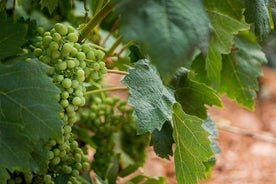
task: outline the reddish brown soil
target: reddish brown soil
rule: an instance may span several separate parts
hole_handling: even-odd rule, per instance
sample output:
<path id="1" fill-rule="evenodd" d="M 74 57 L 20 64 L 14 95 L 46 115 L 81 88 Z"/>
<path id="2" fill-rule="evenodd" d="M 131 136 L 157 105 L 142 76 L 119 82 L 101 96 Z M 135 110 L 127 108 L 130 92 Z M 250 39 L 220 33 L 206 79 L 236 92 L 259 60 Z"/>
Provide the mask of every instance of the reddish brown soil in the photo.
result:
<path id="1" fill-rule="evenodd" d="M 199 182 L 202 184 L 276 184 L 276 144 L 235 133 L 231 133 L 223 129 L 219 129 L 220 136 L 218 141 L 223 153 L 217 156 L 217 163 L 215 169 L 214 167 L 212 178 L 206 181 Z M 232 126 L 238 127 L 243 130 L 259 135 L 276 136 L 276 71 L 268 68 L 264 68 L 264 77 L 261 79 L 262 87 L 257 99 L 256 107 L 254 112 L 249 111 L 239 106 L 234 102 L 224 97 L 223 96 L 224 108 L 222 109 L 214 107 L 210 108 L 210 116 L 215 122 L 222 123 L 227 123 Z M 149 148 L 149 152 L 148 161 L 145 167 L 145 172 L 147 175 L 158 176 L 166 176 L 168 179 L 168 184 L 176 184 L 175 177 L 174 166 L 173 161 L 170 161 L 158 158 L 153 152 L 152 148 Z"/>

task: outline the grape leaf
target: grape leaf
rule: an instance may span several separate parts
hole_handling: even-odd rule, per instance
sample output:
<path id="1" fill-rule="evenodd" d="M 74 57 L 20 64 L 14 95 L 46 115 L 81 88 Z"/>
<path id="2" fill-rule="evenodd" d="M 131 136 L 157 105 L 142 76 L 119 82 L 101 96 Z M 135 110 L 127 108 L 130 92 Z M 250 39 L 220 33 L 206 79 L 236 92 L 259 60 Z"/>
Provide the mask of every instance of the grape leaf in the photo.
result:
<path id="1" fill-rule="evenodd" d="M 244 14 L 247 22 L 249 23 L 253 23 L 254 25 L 254 30 L 257 35 L 262 39 L 266 36 L 267 36 L 271 29 L 270 23 L 271 24 L 270 18 L 270 14 L 268 8 L 268 4 L 267 0 L 246 0 L 246 9 Z"/>
<path id="2" fill-rule="evenodd" d="M 151 143 L 150 143 L 153 147 L 155 152 L 159 157 L 168 159 L 170 158 L 168 157 L 173 155 L 172 146 L 174 142 L 172 135 L 173 133 L 173 129 L 170 123 L 171 122 L 166 122 L 160 131 L 156 130 L 153 131 L 151 137 Z"/>
<path id="3" fill-rule="evenodd" d="M 8 178 L 9 180 L 9 175 L 6 169 L 5 168 L 1 168 L 0 166 L 0 181 L 4 183 L 7 183 Z"/>
<path id="4" fill-rule="evenodd" d="M 1 26 L 0 33 L 1 37 L 0 38 L 0 60 L 1 60 L 7 57 L 13 56 L 22 52 L 21 46 L 27 41 L 24 39 L 27 32 L 27 25 L 25 24 L 11 22 L 3 20 L 0 20 L 0 28 Z"/>
<path id="5" fill-rule="evenodd" d="M 53 84 L 51 80 L 47 77 L 46 72 L 47 67 L 36 59 L 32 59 L 29 61 L 25 61 L 27 56 L 21 56 L 9 60 L 5 62 L 0 62 L 0 144 L 0 163 L 1 167 L 11 170 L 17 169 L 18 170 L 36 170 L 42 163 L 36 163 L 40 158 L 32 158 L 33 151 L 37 150 L 37 145 L 42 144 L 50 138 L 55 138 L 57 139 L 61 137 L 61 127 L 62 123 L 57 113 L 62 110 L 56 100 L 56 96 L 59 92 L 58 88 Z M 38 168 L 42 170 L 44 168 Z"/>
<path id="6" fill-rule="evenodd" d="M 176 144 L 176 149 L 174 155 L 176 171 L 176 176 L 178 183 L 192 184 L 197 183 L 197 179 L 198 180 L 206 178 L 205 173 L 206 169 L 203 162 L 207 161 L 214 156 L 214 154 L 210 145 L 210 141 L 208 138 L 209 134 L 204 129 L 202 126 L 203 120 L 202 120 L 195 116 L 191 116 L 185 113 L 179 103 L 175 103 L 173 107 L 173 112 L 174 132 L 173 136 Z"/>
<path id="7" fill-rule="evenodd" d="M 118 4 L 117 11 L 122 14 L 122 29 L 125 41 L 136 40 L 142 44 L 144 49 L 150 56 L 152 61 L 156 66 L 161 75 L 165 79 L 170 78 L 177 68 L 184 65 L 185 61 L 190 60 L 195 52 L 198 48 L 205 52 L 207 51 L 210 29 L 210 23 L 201 0 L 161 0 L 145 0 L 133 1 L 127 0 L 119 1 L 117 0 Z"/>
<path id="8" fill-rule="evenodd" d="M 256 96 L 256 90 L 258 90 L 258 83 L 257 78 L 262 75 L 261 64 L 266 63 L 266 59 L 265 55 L 261 50 L 260 46 L 257 44 L 256 40 L 253 35 L 246 32 L 244 34 L 240 34 L 239 36 L 235 38 L 235 47 L 232 53 L 223 57 L 224 61 L 222 71 L 222 82 L 220 90 L 221 93 L 225 93 L 231 98 L 236 100 L 240 104 L 252 110 L 254 109 L 254 100 Z"/>
<path id="9" fill-rule="evenodd" d="M 243 6 L 242 1 L 236 0 L 235 1 L 231 0 L 226 0 L 222 1 L 220 0 L 216 0 L 208 1 L 210 0 L 205 0 L 206 7 L 213 29 L 209 45 L 208 53 L 206 59 L 206 65 L 207 75 L 210 82 L 211 80 L 215 87 L 219 87 L 221 75 L 220 77 L 222 66 L 222 58 L 221 54 L 230 54 L 233 43 L 234 35 L 238 34 L 238 32 L 242 30 L 249 29 L 249 25 L 245 23 L 242 16 Z"/>
<path id="10" fill-rule="evenodd" d="M 54 10 L 58 7 L 58 4 L 59 0 L 40 0 L 40 3 L 43 9 L 44 7 L 48 9 L 49 13 L 52 14 Z"/>
<path id="11" fill-rule="evenodd" d="M 210 135 L 209 138 L 211 142 L 211 146 L 215 154 L 220 154 L 221 152 L 221 150 L 216 140 L 217 140 L 219 136 L 217 128 L 215 123 L 209 118 L 203 123 L 202 127 L 205 129 L 205 130 L 209 132 Z"/>
<path id="12" fill-rule="evenodd" d="M 137 128 L 138 134 L 149 132 L 150 133 L 156 129 L 161 130 L 161 129 L 166 120 L 171 120 L 172 106 L 175 101 L 173 94 L 164 86 L 160 77 L 157 72 L 155 67 L 147 60 L 140 60 L 135 63 L 135 68 L 129 68 L 129 74 L 122 79 L 122 83 L 128 87 L 130 91 L 130 97 L 128 101 L 130 105 L 135 108 L 135 115 L 138 119 L 137 124 Z"/>
<path id="13" fill-rule="evenodd" d="M 215 105 L 221 107 L 222 107 L 222 104 L 219 97 L 217 96 L 216 91 L 215 91 L 203 83 L 202 83 L 192 80 L 193 76 L 192 72 L 191 72 L 184 68 L 180 68 L 171 83 L 172 88 L 175 90 L 175 95 L 176 101 L 180 103 L 181 104 L 184 111 L 189 114 L 197 116 L 203 119 L 207 119 L 207 107 L 204 105 L 208 105 L 210 106 Z"/>

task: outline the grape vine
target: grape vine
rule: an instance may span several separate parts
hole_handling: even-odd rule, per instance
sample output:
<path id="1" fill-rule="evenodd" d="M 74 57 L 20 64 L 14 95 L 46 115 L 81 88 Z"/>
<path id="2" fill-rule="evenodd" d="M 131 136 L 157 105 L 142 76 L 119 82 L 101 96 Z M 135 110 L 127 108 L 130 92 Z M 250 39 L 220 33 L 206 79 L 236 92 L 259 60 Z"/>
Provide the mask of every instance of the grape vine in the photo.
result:
<path id="1" fill-rule="evenodd" d="M 208 112 L 207 106 L 223 106 L 218 94 L 225 94 L 249 109 L 253 109 L 262 64 L 266 62 L 266 58 L 258 43 L 266 37 L 274 26 L 275 2 L 262 0 L 218 1 L 186 0 L 150 1 L 146 0 L 134 1 L 119 0 L 73 1 L 51 0 L 29 1 L 0 1 L 0 175 L 0 183 L 53 184 L 87 184 L 156 183 L 161 184 L 167 181 L 162 177 L 149 178 L 142 168 L 146 160 L 148 146 L 152 146 L 157 155 L 163 158 L 175 160 L 176 180 L 181 184 L 193 184 L 208 177 L 215 162 L 215 155 L 219 149 L 213 138 L 218 135 L 214 124 L 208 119 L 211 126 L 205 129 Z M 109 77 L 115 79 L 119 76 L 122 83 L 111 84 Z"/>

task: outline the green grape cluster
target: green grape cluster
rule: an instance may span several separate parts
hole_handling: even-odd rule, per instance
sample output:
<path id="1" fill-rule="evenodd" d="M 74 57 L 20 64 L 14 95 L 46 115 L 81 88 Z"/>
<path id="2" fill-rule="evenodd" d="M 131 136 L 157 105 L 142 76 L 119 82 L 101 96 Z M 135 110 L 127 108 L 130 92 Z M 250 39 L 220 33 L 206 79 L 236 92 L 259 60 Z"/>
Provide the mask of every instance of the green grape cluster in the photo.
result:
<path id="1" fill-rule="evenodd" d="M 95 95 L 90 98 L 89 103 L 90 101 L 89 107 L 81 112 L 82 123 L 85 127 L 93 132 L 92 138 L 93 142 L 96 146 L 96 151 L 91 167 L 100 177 L 105 178 L 109 168 L 112 163 L 113 159 L 115 155 L 115 148 L 117 148 L 121 145 L 118 145 L 120 140 L 116 135 L 120 134 L 123 127 L 127 127 L 135 125 L 136 120 L 133 116 L 133 108 L 129 107 L 125 101 L 121 100 L 117 97 L 106 97 L 102 95 Z M 148 144 L 148 135 L 147 137 L 143 137 L 144 145 L 139 147 L 135 147 L 135 145 L 130 145 L 134 149 L 140 149 L 135 152 L 143 152 Z M 131 139 L 136 139 L 135 134 L 136 136 L 136 129 L 130 133 L 133 133 Z M 122 140 L 126 138 L 124 136 Z"/>
<path id="2" fill-rule="evenodd" d="M 58 140 L 51 139 L 44 147 L 48 154 L 48 169 L 47 173 L 39 174 L 34 174 L 27 182 L 22 173 L 10 173 L 15 176 L 10 178 L 21 178 L 22 182 L 17 181 L 16 183 L 35 183 L 54 184 L 56 178 L 63 175 L 70 176 L 68 180 L 68 184 L 72 183 L 77 184 L 82 182 L 78 180 L 81 172 L 88 171 L 90 166 L 88 158 L 80 147 L 72 131 L 72 127 L 77 121 L 77 110 L 81 107 L 85 105 L 85 99 L 84 94 L 86 91 L 85 82 L 95 81 L 103 77 L 107 70 L 106 69 L 105 64 L 102 60 L 104 57 L 104 52 L 93 48 L 91 44 L 87 43 L 78 44 L 78 35 L 73 27 L 58 23 L 48 32 L 44 32 L 41 28 L 39 31 L 40 35 L 33 51 L 40 61 L 48 65 L 49 67 L 47 74 L 52 78 L 54 83 L 59 87 L 61 91 L 57 98 L 58 101 L 63 108 L 63 110 L 59 115 L 64 124 L 62 128 L 62 138 Z M 8 180 L 12 183 L 13 179 Z"/>
<path id="3" fill-rule="evenodd" d="M 88 108 L 81 112 L 81 116 L 82 122 L 87 129 L 91 130 L 94 134 L 92 140 L 97 145 L 95 156 L 94 154 L 94 159 L 92 163 L 92 168 L 99 176 L 104 178 L 110 164 L 114 155 L 114 148 L 115 144 L 113 134 L 119 130 L 121 126 L 125 121 L 124 116 L 128 116 L 126 114 L 131 112 L 126 110 L 122 112 L 122 107 L 125 106 L 125 102 L 116 97 L 106 97 L 95 95 L 90 98 L 89 101 L 91 103 Z"/>

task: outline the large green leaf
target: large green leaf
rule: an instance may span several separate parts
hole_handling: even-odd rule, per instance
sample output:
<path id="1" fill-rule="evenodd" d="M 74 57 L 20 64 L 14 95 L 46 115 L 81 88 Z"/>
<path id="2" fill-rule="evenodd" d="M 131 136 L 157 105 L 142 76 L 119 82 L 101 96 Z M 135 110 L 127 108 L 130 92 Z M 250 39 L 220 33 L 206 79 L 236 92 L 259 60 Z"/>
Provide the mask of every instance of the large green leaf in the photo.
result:
<path id="1" fill-rule="evenodd" d="M 247 25 L 243 19 L 242 13 L 243 9 L 243 1 L 239 0 L 215 0 L 209 1 L 211 0 L 205 0 L 206 8 L 213 28 L 211 38 L 210 40 L 208 53 L 206 59 L 206 67 L 208 78 L 217 88 L 220 83 L 220 75 L 222 67 L 222 54 L 230 54 L 233 43 L 233 39 L 235 34 L 242 30 L 249 29 L 249 25 Z"/>
<path id="2" fill-rule="evenodd" d="M 155 68 L 148 60 L 140 60 L 135 64 L 135 68 L 129 68 L 129 74 L 124 77 L 122 81 L 125 85 L 129 88 L 130 92 L 129 104 L 135 108 L 135 114 L 138 118 L 137 125 L 137 130 L 139 134 L 150 132 L 150 133 L 156 129 L 160 130 L 165 122 L 166 120 L 171 120 L 172 110 L 172 106 L 175 101 L 173 94 L 163 85 L 162 81 Z"/>
<path id="3" fill-rule="evenodd" d="M 58 6 L 59 0 L 40 0 L 40 3 L 43 9 L 44 7 L 48 9 L 49 13 L 52 14 L 53 12 L 57 7 Z"/>
<path id="4" fill-rule="evenodd" d="M 168 159 L 170 158 L 168 157 L 173 155 L 172 147 L 174 143 L 173 137 L 173 130 L 172 126 L 170 122 L 166 122 L 160 131 L 156 130 L 153 131 L 151 137 L 151 143 L 150 143 L 153 147 L 156 154 L 160 157 Z"/>
<path id="5" fill-rule="evenodd" d="M 172 75 L 178 67 L 183 66 L 186 61 L 191 59 L 194 53 L 197 48 L 206 51 L 208 46 L 210 27 L 210 23 L 201 0 L 141 0 L 137 1 L 129 0 L 124 0 L 118 1 L 117 11 L 122 14 L 122 28 L 124 39 L 125 41 L 136 40 L 141 43 L 142 43 L 143 47 L 150 56 L 153 62 L 156 66 L 162 77 L 166 79 Z"/>
<path id="6" fill-rule="evenodd" d="M 195 184 L 199 180 L 206 178 L 206 169 L 203 162 L 207 162 L 211 158 L 215 156 L 210 145 L 209 135 L 202 126 L 203 120 L 200 119 L 194 116 L 190 116 L 183 111 L 181 106 L 179 103 L 175 103 L 173 107 L 174 136 L 174 138 L 176 145 L 176 149 L 174 155 L 176 171 L 176 176 L 178 183 L 185 184 Z"/>
<path id="7" fill-rule="evenodd" d="M 221 85 L 220 92 L 225 93 L 231 98 L 236 100 L 240 104 L 250 109 L 254 109 L 254 100 L 256 96 L 256 90 L 258 90 L 258 83 L 257 78 L 262 75 L 261 64 L 265 63 L 266 59 L 265 55 L 261 50 L 260 46 L 257 44 L 256 40 L 253 35 L 246 32 L 236 37 L 235 42 L 235 47 L 233 50 L 232 54 L 224 56 L 223 68 L 222 71 L 222 81 Z"/>
<path id="8" fill-rule="evenodd" d="M 249 23 L 253 23 L 254 25 L 254 30 L 257 35 L 262 39 L 266 36 L 267 36 L 271 29 L 270 12 L 269 14 L 268 3 L 269 0 L 246 0 L 246 9 L 244 14 L 245 14 L 246 21 Z"/>
<path id="9" fill-rule="evenodd" d="M 56 95 L 60 92 L 58 89 L 46 75 L 46 65 L 42 64 L 36 59 L 32 59 L 29 61 L 25 61 L 27 56 L 12 59 L 5 62 L 0 62 L 0 146 L 0 167 L 12 170 L 16 169 L 19 170 L 35 170 L 39 169 L 44 170 L 39 166 L 43 165 L 38 157 L 43 155 L 37 145 L 42 145 L 50 138 L 55 138 L 57 139 L 61 137 L 61 127 L 62 123 L 58 116 L 61 109 L 56 99 Z M 35 150 L 39 153 L 34 153 Z"/>
<path id="10" fill-rule="evenodd" d="M 1 26 L 0 33 L 0 60 L 4 59 L 4 58 L 12 56 L 22 52 L 21 46 L 27 41 L 24 39 L 27 32 L 27 25 L 25 24 L 9 22 L 9 21 L 0 20 L 0 28 Z"/>
<path id="11" fill-rule="evenodd" d="M 207 109 L 206 105 L 213 106 L 211 105 L 215 105 L 221 107 L 222 107 L 222 104 L 219 97 L 217 96 L 216 92 L 205 84 L 193 80 L 193 73 L 183 68 L 181 68 L 177 73 L 174 79 L 172 80 L 171 85 L 172 87 L 175 91 L 175 95 L 176 101 L 178 101 L 182 106 L 183 110 L 187 113 L 191 115 L 194 115 L 204 119 L 208 118 L 207 117 Z"/>

